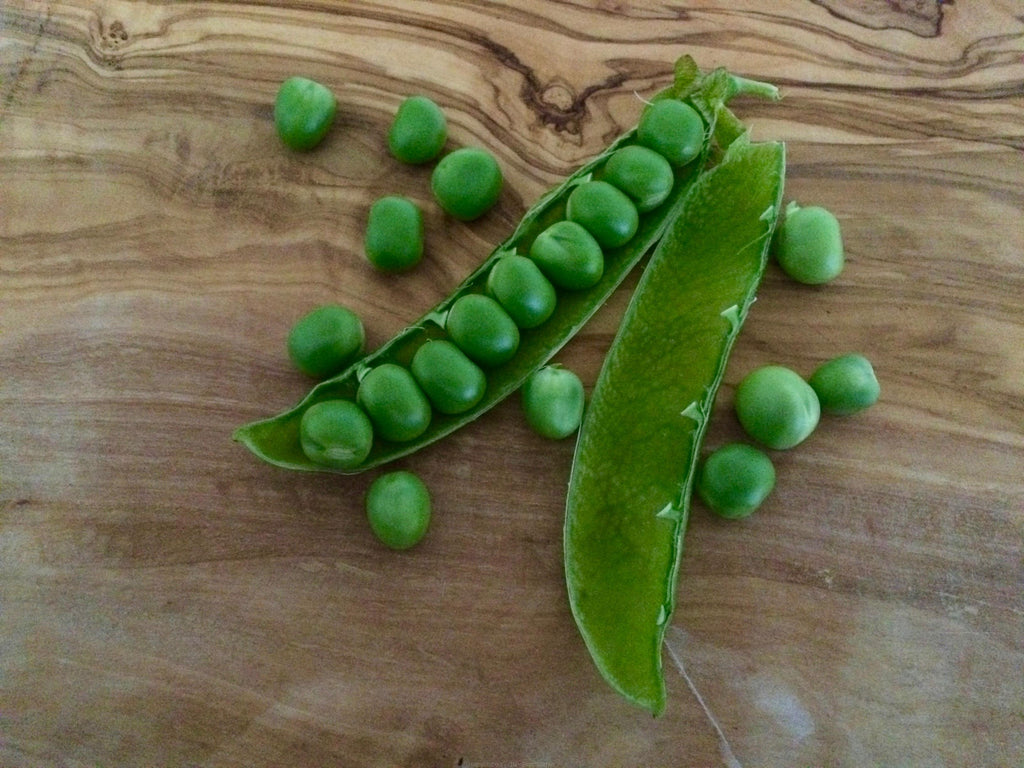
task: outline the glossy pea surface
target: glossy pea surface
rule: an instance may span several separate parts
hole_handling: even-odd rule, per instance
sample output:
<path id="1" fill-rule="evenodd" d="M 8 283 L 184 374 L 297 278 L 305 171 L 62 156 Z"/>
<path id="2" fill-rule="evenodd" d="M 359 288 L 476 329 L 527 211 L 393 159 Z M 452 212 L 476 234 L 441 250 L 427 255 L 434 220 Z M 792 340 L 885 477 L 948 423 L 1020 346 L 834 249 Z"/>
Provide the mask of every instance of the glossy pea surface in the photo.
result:
<path id="1" fill-rule="evenodd" d="M 410 269 L 420 262 L 424 249 L 423 218 L 419 207 L 410 199 L 400 196 L 386 196 L 375 201 L 369 210 L 364 241 L 366 259 L 379 270 L 387 272 L 398 272 Z"/>
<path id="2" fill-rule="evenodd" d="M 360 382 L 357 392 L 357 402 L 367 411 L 377 435 L 387 440 L 398 442 L 413 440 L 424 432 L 430 424 L 432 414 L 430 403 L 409 370 L 394 363 L 384 363 L 368 371 Z"/>
<path id="3" fill-rule="evenodd" d="M 478 403 L 486 391 L 486 377 L 482 369 L 470 360 L 455 344 L 443 339 L 429 340 L 416 351 L 411 364 L 411 372 L 436 410 L 444 414 L 458 414 L 470 409 Z"/>
<path id="4" fill-rule="evenodd" d="M 865 409 L 876 403 L 880 395 L 880 386 L 872 365 L 868 359 L 861 354 L 852 353 L 831 359 L 817 368 L 809 379 L 809 384 L 817 395 L 823 412 L 834 415 L 850 415 Z"/>
<path id="5" fill-rule="evenodd" d="M 365 503 L 368 522 L 374 535 L 389 548 L 399 550 L 409 549 L 421 541 L 427 532 L 431 516 L 431 502 L 429 490 L 419 477 L 409 471 L 396 471 L 383 474 L 374 480 L 367 492 Z"/>
<path id="6" fill-rule="evenodd" d="M 498 199 L 503 185 L 503 177 L 500 167 L 492 154 L 480 148 L 467 147 L 456 150 L 444 156 L 438 163 L 431 176 L 431 189 L 441 208 L 457 219 L 467 221 L 480 217 L 494 206 Z"/>
<path id="7" fill-rule="evenodd" d="M 605 166 L 602 179 L 625 193 L 634 203 L 638 211 L 642 213 L 649 211 L 661 204 L 670 194 L 675 182 L 675 177 L 671 166 L 664 156 L 646 147 L 638 145 L 631 145 L 619 149 L 610 156 Z"/>
<path id="8" fill-rule="evenodd" d="M 571 193 L 567 201 L 566 215 L 569 220 L 579 224 L 587 230 L 603 248 L 614 248 L 624 245 L 635 235 L 639 224 L 639 217 L 637 208 L 629 197 L 622 191 L 606 181 L 590 181 L 581 184 Z"/>
<path id="9" fill-rule="evenodd" d="M 653 150 L 667 159 L 672 165 L 679 166 L 687 164 L 700 153 L 704 140 L 705 130 L 703 120 L 694 108 L 684 102 L 673 99 L 663 99 L 654 102 L 645 109 L 638 124 L 637 135 L 640 144 Z"/>
<path id="10" fill-rule="evenodd" d="M 775 257 L 781 269 L 792 279 L 802 283 L 815 285 L 828 283 L 838 277 L 844 266 L 845 258 L 840 223 L 833 213 L 820 206 L 801 207 L 792 202 L 786 209 L 786 214 L 778 230 L 773 244 Z"/>
<path id="11" fill-rule="evenodd" d="M 336 99 L 331 90 L 322 84 L 304 77 L 290 77 L 281 84 L 277 93 L 274 106 L 274 117 L 275 127 L 279 137 L 286 146 L 298 150 L 308 150 L 320 143 L 332 125 L 335 116 L 337 104 Z"/>
<path id="12" fill-rule="evenodd" d="M 486 367 L 494 367 L 505 363 L 515 355 L 520 341 L 519 330 L 512 318 L 495 299 L 483 294 L 467 294 L 456 300 L 450 308 L 445 326 L 453 342 L 472 360 Z"/>
<path id="13" fill-rule="evenodd" d="M 409 164 L 421 164 L 431 161 L 441 153 L 447 138 L 447 123 L 444 113 L 436 103 L 424 96 L 411 96 L 404 100 L 398 109 L 389 130 L 388 137 L 389 150 L 396 159 Z"/>
<path id="14" fill-rule="evenodd" d="M 816 394 L 809 384 L 795 372 L 783 366 L 769 365 L 754 370 L 743 379 L 737 388 L 735 398 L 735 410 L 740 423 L 750 437 L 773 449 L 789 449 L 801 443 L 813 432 L 820 419 L 820 405 Z"/>
<path id="15" fill-rule="evenodd" d="M 541 272 L 556 286 L 569 290 L 584 290 L 597 284 L 604 273 L 604 254 L 600 244 L 585 227 L 574 221 L 563 220 L 554 223 L 539 234 L 530 247 L 529 256 L 538 266 Z"/>
<path id="16" fill-rule="evenodd" d="M 582 420 L 585 402 L 585 392 L 582 382 L 574 372 L 558 366 L 545 366 L 531 375 L 523 385 L 521 400 L 524 414 L 529 425 L 536 433 L 546 438 L 557 440 L 565 438 L 576 432 Z"/>
<path id="17" fill-rule="evenodd" d="M 373 445 L 373 429 L 369 418 L 359 406 L 349 400 L 325 400 L 310 406 L 303 414 L 300 425 L 300 439 L 303 452 L 312 461 L 323 466 L 339 469 L 353 469 L 366 459 Z"/>
<path id="18" fill-rule="evenodd" d="M 774 488 L 776 477 L 774 466 L 769 457 L 762 451 L 752 446 L 740 443 L 732 443 L 717 449 L 703 463 L 696 485 L 698 495 L 710 509 L 721 517 L 735 519 L 749 516 L 762 504 Z"/>
<path id="19" fill-rule="evenodd" d="M 295 366 L 304 373 L 315 378 L 322 379 L 341 371 L 363 351 L 365 344 L 365 332 L 361 320 L 354 312 L 340 305 L 331 304 L 318 307 L 305 315 L 293 325 L 288 335 L 287 346 L 289 356 Z"/>
<path id="20" fill-rule="evenodd" d="M 486 283 L 486 290 L 508 313 L 519 328 L 527 329 L 539 326 L 551 316 L 557 306 L 557 296 L 554 286 L 531 258 L 517 254 L 509 254 L 497 260 L 489 273 Z"/>

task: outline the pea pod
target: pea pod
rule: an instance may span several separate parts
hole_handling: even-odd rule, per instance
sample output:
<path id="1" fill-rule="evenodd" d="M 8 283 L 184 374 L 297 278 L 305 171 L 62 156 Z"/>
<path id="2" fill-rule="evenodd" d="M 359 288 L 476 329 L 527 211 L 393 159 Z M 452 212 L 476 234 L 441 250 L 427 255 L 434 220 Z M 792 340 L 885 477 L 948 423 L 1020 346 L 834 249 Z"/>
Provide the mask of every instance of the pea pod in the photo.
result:
<path id="1" fill-rule="evenodd" d="M 463 296 L 485 292 L 490 270 L 497 260 L 511 253 L 527 254 L 535 237 L 550 225 L 566 218 L 566 200 L 576 187 L 599 176 L 606 160 L 618 149 L 637 143 L 636 129 L 629 130 L 599 155 L 541 198 L 525 215 L 511 235 L 439 305 L 366 357 L 312 389 L 301 402 L 281 414 L 242 426 L 233 435 L 259 458 L 277 466 L 298 470 L 352 473 L 372 468 L 413 452 L 468 423 L 518 389 L 528 376 L 549 360 L 601 306 L 630 271 L 647 254 L 681 210 L 685 194 L 702 173 L 712 148 L 711 135 L 718 136 L 717 124 L 724 119 L 728 129 L 731 115 L 723 104 L 738 92 L 774 96 L 770 87 L 737 78 L 720 69 L 704 75 L 688 56 L 676 63 L 674 84 L 656 97 L 685 100 L 698 110 L 707 127 L 699 156 L 687 165 L 673 169 L 674 186 L 664 203 L 640 216 L 636 234 L 625 245 L 606 249 L 603 276 L 587 290 L 559 292 L 554 312 L 542 325 L 522 330 L 519 348 L 509 360 L 488 370 L 486 393 L 474 407 L 457 414 L 435 414 L 428 427 L 418 438 L 399 443 L 376 439 L 366 460 L 356 468 L 329 467 L 311 461 L 302 451 L 298 430 L 302 415 L 311 405 L 330 399 L 354 399 L 360 380 L 370 369 L 388 362 L 408 367 L 418 348 L 430 339 L 449 339 L 444 325 L 450 307 Z"/>
<path id="2" fill-rule="evenodd" d="M 728 357 L 764 271 L 770 241 L 781 202 L 784 174 L 784 145 L 777 143 L 753 144 L 742 136 L 727 149 L 721 163 L 703 175 L 687 194 L 681 217 L 675 220 L 651 257 L 598 377 L 578 439 L 568 493 L 564 537 L 566 581 L 572 612 L 594 662 L 607 681 L 629 700 L 657 715 L 664 709 L 665 693 L 661 659 L 663 637 L 674 609 L 677 578 L 699 450 Z"/>

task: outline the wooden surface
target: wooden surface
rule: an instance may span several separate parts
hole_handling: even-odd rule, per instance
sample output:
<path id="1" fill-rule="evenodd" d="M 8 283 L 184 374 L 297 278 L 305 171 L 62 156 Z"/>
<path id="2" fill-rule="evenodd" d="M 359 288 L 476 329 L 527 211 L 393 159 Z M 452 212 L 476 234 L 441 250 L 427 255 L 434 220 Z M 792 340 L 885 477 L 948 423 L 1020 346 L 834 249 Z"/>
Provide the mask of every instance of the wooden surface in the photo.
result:
<path id="1" fill-rule="evenodd" d="M 1018 766 L 1024 763 L 1024 314 L 1024 18 L 1018 1 L 937 2 L 712 0 L 695 7 L 651 2 L 413 2 L 175 3 L 2 0 L 0 21 L 0 766 L 63 766 Z M 736 103 L 757 137 L 788 142 L 788 198 L 831 207 L 843 222 L 849 264 L 833 286 L 798 287 L 771 267 L 726 375 L 708 445 L 741 435 L 729 408 L 737 380 L 756 364 L 782 362 L 806 374 L 828 356 L 858 349 L 874 360 L 884 393 L 878 406 L 856 418 L 827 420 L 804 446 L 777 456 L 778 488 L 763 511 L 745 523 L 722 523 L 696 507 L 689 529 L 677 611 L 665 655 L 670 705 L 657 721 L 624 703 L 598 678 L 571 620 L 561 578 L 561 520 L 573 442 L 549 443 L 528 432 L 514 398 L 447 440 L 399 463 L 426 478 L 435 498 L 435 522 L 422 546 L 401 555 L 383 550 L 367 531 L 361 501 L 371 476 L 296 475 L 261 464 L 229 439 L 234 426 L 293 404 L 309 384 L 289 367 L 282 345 L 291 322 L 318 302 L 339 301 L 361 313 L 375 346 L 437 302 L 501 240 L 538 195 L 636 121 L 642 97 L 667 84 L 673 60 L 682 54 L 780 85 L 782 103 Z M 481 145 L 496 153 L 508 181 L 497 209 L 470 226 L 443 218 L 429 197 L 428 173 L 388 158 L 383 135 L 400 98 L 415 91 L 433 96 L 450 117 L 450 146 Z M 424 203 L 430 252 L 417 271 L 397 278 L 376 275 L 361 258 L 361 226 L 373 198 L 398 191 Z M 293 73 L 313 76 L 336 90 L 340 119 L 322 148 L 301 156 L 283 150 L 272 131 L 271 106 L 278 82 Z M 632 278 L 559 357 L 591 386 L 629 294 Z M 725 743 L 682 677 L 681 663 L 713 716 Z"/>

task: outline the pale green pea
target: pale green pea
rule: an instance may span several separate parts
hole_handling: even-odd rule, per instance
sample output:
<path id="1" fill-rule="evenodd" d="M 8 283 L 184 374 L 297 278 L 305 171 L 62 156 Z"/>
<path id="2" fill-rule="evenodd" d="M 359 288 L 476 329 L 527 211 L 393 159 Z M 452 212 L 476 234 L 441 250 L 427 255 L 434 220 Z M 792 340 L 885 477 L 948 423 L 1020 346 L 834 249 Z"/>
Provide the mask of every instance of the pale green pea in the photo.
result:
<path id="1" fill-rule="evenodd" d="M 566 218 L 584 227 L 603 248 L 614 248 L 624 245 L 635 235 L 639 225 L 639 217 L 637 208 L 627 195 L 616 187 L 605 181 L 589 181 L 577 186 L 567 199 Z"/>
<path id="2" fill-rule="evenodd" d="M 600 244 L 585 227 L 574 221 L 563 220 L 554 223 L 536 237 L 530 247 L 529 256 L 554 285 L 567 290 L 584 290 L 598 284 L 604 272 L 604 254 Z"/>
<path id="3" fill-rule="evenodd" d="M 312 405 L 303 413 L 300 423 L 300 441 L 303 452 L 311 461 L 324 466 L 340 469 L 352 469 L 362 463 L 369 454 L 373 444 L 373 429 L 369 418 L 359 406 L 349 400 L 326 400 Z"/>
<path id="4" fill-rule="evenodd" d="M 366 498 L 367 518 L 372 531 L 379 540 L 391 549 L 402 550 L 410 548 L 420 542 L 426 534 L 431 516 L 431 501 L 429 491 L 420 478 L 408 471 L 395 471 L 380 475 L 369 487 Z"/>
<path id="5" fill-rule="evenodd" d="M 577 431 L 581 423 L 585 404 L 585 393 L 583 383 L 576 374 L 567 369 L 555 365 L 542 367 L 527 379 L 522 388 L 522 405 L 527 422 L 535 432 L 544 437 L 556 440 L 565 438 Z"/>
<path id="6" fill-rule="evenodd" d="M 646 147 L 635 145 L 630 145 L 615 151 L 606 163 L 601 178 L 627 194 L 641 213 L 652 210 L 662 203 L 671 192 L 675 182 L 675 177 L 670 164 L 662 155 Z"/>
<path id="7" fill-rule="evenodd" d="M 664 157 L 674 166 L 684 166 L 700 154 L 703 145 L 705 130 L 703 120 L 694 108 L 683 102 L 673 99 L 660 99 L 646 107 L 638 124 L 637 139 L 640 144 L 653 150 Z"/>
<path id="8" fill-rule="evenodd" d="M 393 363 L 384 363 L 368 371 L 361 380 L 357 392 L 357 402 L 365 409 L 373 424 L 375 431 L 381 438 L 395 442 L 406 442 L 420 436 L 429 426 L 432 414 L 429 402 L 412 375 L 407 369 Z"/>
<path id="9" fill-rule="evenodd" d="M 433 160 L 442 150 L 447 138 L 447 123 L 444 113 L 436 103 L 424 96 L 411 96 L 404 100 L 398 109 L 388 133 L 388 143 L 391 154 L 402 162 L 413 164 L 422 164 Z"/>
<path id="10" fill-rule="evenodd" d="M 509 254 L 497 260 L 488 275 L 486 286 L 487 292 L 499 302 L 520 329 L 527 329 L 537 327 L 546 321 L 555 310 L 557 302 L 555 288 L 532 259 L 518 254 Z"/>
<path id="11" fill-rule="evenodd" d="M 463 353 L 456 345 L 442 338 L 425 342 L 416 352 L 410 366 L 413 375 L 435 408 L 443 414 L 455 414 L 464 412 L 477 404 L 485 393 L 487 384 L 484 372 Z"/>
<path id="12" fill-rule="evenodd" d="M 337 104 L 336 98 L 329 88 L 320 83 L 304 77 L 290 77 L 281 83 L 275 99 L 274 110 L 275 127 L 282 142 L 290 148 L 298 150 L 308 150 L 320 143 L 330 129 L 335 116 Z"/>
<path id="13" fill-rule="evenodd" d="M 807 438 L 817 426 L 820 416 L 820 406 L 814 390 L 795 372 L 782 366 L 768 365 L 754 370 L 742 380 L 736 390 L 735 409 L 739 421 L 750 437 L 773 449 L 787 449 L 795 446 Z"/>
<path id="14" fill-rule="evenodd" d="M 494 367 L 509 361 L 518 349 L 520 338 L 519 330 L 511 317 L 494 298 L 481 294 L 467 294 L 454 301 L 447 316 L 445 327 L 453 342 L 472 360 L 485 367 Z"/>
<path id="15" fill-rule="evenodd" d="M 410 269 L 420 262 L 424 249 L 423 218 L 419 207 L 410 199 L 399 196 L 387 196 L 377 200 L 370 208 L 366 229 L 364 243 L 366 257 L 373 266 L 385 272 L 398 272 Z"/>
<path id="16" fill-rule="evenodd" d="M 787 206 L 785 216 L 773 239 L 773 253 L 780 267 L 790 278 L 801 283 L 815 285 L 827 283 L 838 277 L 844 266 L 845 257 L 840 224 L 834 214 L 824 208 L 817 206 L 800 207 L 794 201 Z"/>
<path id="17" fill-rule="evenodd" d="M 339 305 L 331 304 L 318 307 L 305 315 L 294 324 L 288 335 L 287 346 L 289 356 L 295 366 L 304 373 L 315 378 L 325 378 L 342 370 L 363 351 L 365 344 L 365 333 L 363 325 L 358 316 L 350 310 Z"/>
<path id="18" fill-rule="evenodd" d="M 439 161 L 431 176 L 431 189 L 441 208 L 457 219 L 467 221 L 480 217 L 494 206 L 498 199 L 503 185 L 502 172 L 494 156 L 481 148 L 464 147 L 451 152 Z"/>
<path id="19" fill-rule="evenodd" d="M 831 359 L 817 368 L 810 378 L 809 383 L 817 395 L 823 412 L 834 415 L 850 415 L 868 408 L 878 400 L 880 393 L 880 386 L 872 365 L 868 359 L 859 354 L 852 353 Z"/>
<path id="20" fill-rule="evenodd" d="M 769 457 L 763 452 L 752 446 L 733 442 L 718 449 L 705 460 L 697 480 L 696 489 L 699 496 L 711 510 L 722 517 L 735 519 L 749 516 L 762 504 L 774 488 L 776 477 L 775 469 Z"/>

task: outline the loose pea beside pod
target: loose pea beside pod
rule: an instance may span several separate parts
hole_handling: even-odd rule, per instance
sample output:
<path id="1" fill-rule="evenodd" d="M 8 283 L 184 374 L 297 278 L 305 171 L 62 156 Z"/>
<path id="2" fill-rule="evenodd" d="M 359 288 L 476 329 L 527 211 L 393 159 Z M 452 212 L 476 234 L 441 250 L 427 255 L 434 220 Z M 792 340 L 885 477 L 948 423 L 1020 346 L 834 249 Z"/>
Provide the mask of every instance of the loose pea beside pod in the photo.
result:
<path id="1" fill-rule="evenodd" d="M 464 354 L 455 344 L 443 339 L 426 341 L 416 352 L 410 366 L 413 375 L 435 408 L 441 413 L 450 415 L 464 412 L 475 406 L 486 392 L 486 377 L 483 371 Z"/>
<path id="2" fill-rule="evenodd" d="M 496 367 L 508 361 L 516 354 L 520 340 L 519 330 L 513 320 L 497 301 L 483 294 L 467 294 L 454 302 L 447 316 L 445 327 L 454 343 L 471 359 L 484 367 Z"/>
<path id="3" fill-rule="evenodd" d="M 558 287 L 573 291 L 584 290 L 598 283 L 604 274 L 604 254 L 599 243 L 585 227 L 574 221 L 563 220 L 554 223 L 539 234 L 531 245 L 529 255 L 546 277 Z"/>
<path id="4" fill-rule="evenodd" d="M 503 184 L 503 177 L 500 167 L 492 154 L 480 148 L 466 147 L 456 150 L 443 157 L 438 163 L 431 176 L 431 189 L 441 208 L 457 219 L 467 221 L 479 218 L 497 203 Z"/>
<path id="5" fill-rule="evenodd" d="M 784 219 L 778 229 L 773 245 L 774 255 L 781 269 L 792 279 L 805 284 L 816 285 L 828 283 L 838 277 L 844 266 L 845 257 L 840 224 L 834 214 L 819 206 L 801 207 L 792 201 L 787 207 Z"/>
<path id="6" fill-rule="evenodd" d="M 509 254 L 497 260 L 491 270 L 486 283 L 487 292 L 499 302 L 520 329 L 534 328 L 545 322 L 555 310 L 557 301 L 556 289 L 532 259 L 516 254 Z"/>
<path id="7" fill-rule="evenodd" d="M 570 195 L 567 202 L 566 217 L 570 220 L 583 226 L 603 248 L 614 248 L 624 245 L 636 234 L 639 221 L 637 208 L 626 194 L 606 181 L 590 181 L 579 185 Z"/>
<path id="8" fill-rule="evenodd" d="M 574 372 L 559 366 L 545 366 L 534 373 L 525 382 L 522 389 L 522 406 L 527 422 L 533 430 L 543 437 L 555 440 L 563 439 L 578 431 L 583 415 L 585 402 L 585 392 L 582 382 Z"/>
<path id="9" fill-rule="evenodd" d="M 391 154 L 400 161 L 411 164 L 421 164 L 429 162 L 438 156 L 442 150 L 447 138 L 447 123 L 444 113 L 436 103 L 424 96 L 411 96 L 404 100 L 398 109 L 388 133 L 388 144 Z"/>
<path id="10" fill-rule="evenodd" d="M 375 201 L 370 210 L 365 231 L 364 246 L 366 257 L 373 266 L 385 272 L 398 272 L 410 269 L 420 262 L 424 249 L 423 218 L 419 207 L 410 199 L 400 196 L 386 196 Z"/>
<path id="11" fill-rule="evenodd" d="M 347 308 L 334 304 L 319 306 L 302 317 L 290 330 L 287 341 L 288 354 L 294 365 L 301 371 L 312 377 L 321 379 L 339 372 L 361 354 L 365 345 L 365 333 L 363 325 L 358 316 Z"/>
<path id="12" fill-rule="evenodd" d="M 357 402 L 368 413 L 377 435 L 384 439 L 397 442 L 410 441 L 422 434 L 430 424 L 432 414 L 429 402 L 410 372 L 405 368 L 393 363 L 384 363 L 368 371 L 360 382 L 357 394 Z"/>
<path id="13" fill-rule="evenodd" d="M 823 412 L 834 415 L 850 415 L 868 408 L 878 400 L 880 393 L 880 386 L 872 365 L 868 359 L 861 354 L 852 353 L 831 359 L 815 370 L 809 380 L 809 384 L 817 395 Z"/>
<path id="14" fill-rule="evenodd" d="M 805 440 L 817 426 L 820 416 L 820 405 L 815 391 L 795 372 L 783 366 L 767 365 L 754 370 L 741 381 L 737 388 L 735 398 L 735 410 L 740 423 L 750 437 L 773 449 L 781 450 L 792 448 Z"/>
<path id="15" fill-rule="evenodd" d="M 669 195 L 676 180 L 670 164 L 662 155 L 646 147 L 636 145 L 632 145 L 618 150 L 609 157 L 600 179 L 606 181 L 627 194 L 634 203 L 641 214 L 659 206 Z"/>
<path id="16" fill-rule="evenodd" d="M 653 150 L 664 157 L 673 165 L 680 166 L 687 164 L 697 156 L 704 140 L 705 129 L 703 121 L 697 111 L 687 104 L 678 100 L 662 99 L 654 102 L 646 108 L 639 122 L 637 136 L 640 144 Z"/>
<path id="17" fill-rule="evenodd" d="M 290 148 L 298 150 L 308 150 L 319 144 L 327 134 L 334 120 L 337 104 L 334 94 L 325 85 L 304 77 L 290 77 L 281 84 L 277 93 L 274 108 L 274 118 L 276 130 L 282 142 Z"/>
<path id="18" fill-rule="evenodd" d="M 696 482 L 697 493 L 710 510 L 724 518 L 735 519 L 746 517 L 758 509 L 774 488 L 776 476 L 775 470 L 770 458 L 765 453 L 754 447 L 740 443 L 732 443 L 717 449 L 704 461 Z"/>
<path id="19" fill-rule="evenodd" d="M 373 429 L 369 418 L 359 406 L 349 400 L 326 400 L 315 404 L 304 412 L 300 426 L 300 439 L 303 452 L 312 461 L 321 466 L 344 470 L 353 468 L 362 463 L 369 454 L 373 444 Z"/>
<path id="20" fill-rule="evenodd" d="M 428 489 L 419 477 L 407 471 L 395 471 L 380 475 L 371 485 L 366 496 L 367 518 L 372 531 L 379 540 L 391 549 L 402 550 L 410 548 L 422 540 L 427 531 L 431 515 L 431 501 Z"/>

